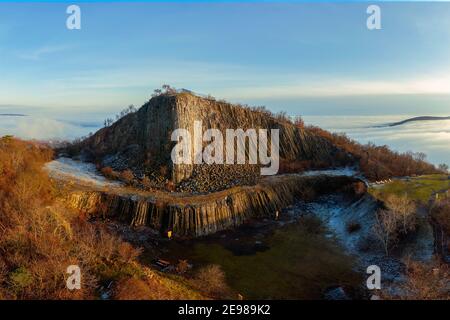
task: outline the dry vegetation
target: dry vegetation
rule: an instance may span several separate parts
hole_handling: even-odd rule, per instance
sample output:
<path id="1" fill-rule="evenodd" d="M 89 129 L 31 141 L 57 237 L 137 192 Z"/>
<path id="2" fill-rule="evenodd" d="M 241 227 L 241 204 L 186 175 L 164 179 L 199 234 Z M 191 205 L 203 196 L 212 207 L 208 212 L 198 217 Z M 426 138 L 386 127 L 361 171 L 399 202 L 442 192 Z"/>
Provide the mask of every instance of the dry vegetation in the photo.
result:
<path id="1" fill-rule="evenodd" d="M 435 233 L 437 234 L 436 241 L 438 251 L 440 251 L 442 255 L 448 254 L 450 251 L 450 200 L 447 198 L 443 200 L 438 200 L 433 203 L 430 209 L 431 217 L 434 223 L 435 227 Z"/>
<path id="2" fill-rule="evenodd" d="M 226 284 L 225 273 L 219 265 L 212 264 L 214 265 L 208 265 L 200 269 L 196 275 L 193 282 L 196 287 L 202 292 L 206 292 L 209 296 L 217 298 L 225 297 L 230 295 L 231 291 Z"/>
<path id="3" fill-rule="evenodd" d="M 427 300 L 450 300 L 450 275 L 448 265 L 440 262 L 440 261 L 436 259 L 429 263 L 424 263 L 408 260 L 405 261 L 406 269 L 406 280 L 400 287 L 397 294 L 387 294 L 382 297 L 388 299 Z"/>
<path id="4" fill-rule="evenodd" d="M 382 244 L 387 256 L 389 254 L 389 250 L 400 238 L 405 236 L 411 231 L 415 230 L 416 224 L 416 205 L 406 194 L 401 196 L 391 195 L 385 200 L 386 209 L 379 210 L 376 215 L 376 223 L 374 226 L 374 232 L 375 234 Z"/>
<path id="5" fill-rule="evenodd" d="M 441 172 L 432 165 L 426 161 L 426 155 L 422 153 L 415 153 L 411 152 L 401 153 L 390 150 L 388 146 L 377 146 L 372 143 L 363 145 L 351 139 L 344 134 L 331 133 L 318 127 L 308 126 L 306 129 L 327 139 L 339 148 L 352 155 L 356 158 L 360 169 L 367 179 L 371 181 L 378 181 L 388 179 L 394 177 L 429 174 Z"/>
<path id="6" fill-rule="evenodd" d="M 432 208 L 431 211 L 432 218 L 441 226 L 444 232 L 448 235 L 450 235 L 450 201 L 447 199 L 443 201 L 437 201 Z"/>
<path id="7" fill-rule="evenodd" d="M 355 160 L 361 171 L 369 181 L 374 181 L 383 180 L 398 176 L 420 175 L 446 172 L 448 168 L 443 165 L 438 169 L 434 166 L 426 161 L 426 155 L 420 152 L 416 153 L 410 152 L 401 153 L 390 150 L 388 146 L 377 146 L 372 143 L 362 145 L 344 134 L 330 132 L 315 126 L 306 126 L 301 116 L 289 117 L 285 112 L 273 113 L 264 106 L 253 107 L 246 105 L 237 105 L 237 107 L 250 109 L 255 112 L 261 113 L 268 117 L 273 118 L 280 122 L 292 124 L 302 130 L 306 130 L 324 138 L 328 140 L 342 151 L 335 153 L 333 163 L 319 162 L 313 162 L 308 160 L 294 161 L 286 161 L 280 158 L 280 173 L 284 173 L 299 172 L 311 169 L 319 169 L 339 165 L 354 165 Z M 165 84 L 162 90 L 158 90 L 158 94 L 175 94 L 177 90 Z M 216 100 L 213 97 L 209 96 L 209 99 Z"/>
<path id="8" fill-rule="evenodd" d="M 113 283 L 119 298 L 124 298 L 123 288 L 133 286 L 135 292 L 132 296 L 139 295 L 145 298 L 165 299 L 170 298 L 203 298 L 201 294 L 176 281 L 171 281 L 155 273 L 151 274 L 136 261 L 141 251 L 123 241 L 102 224 L 95 224 L 88 222 L 76 212 L 71 211 L 58 201 L 52 183 L 42 168 L 43 164 L 52 158 L 52 151 L 44 146 L 7 137 L 0 138 L 0 299 L 89 299 L 98 298 L 101 292 L 100 288 Z M 65 285 L 67 276 L 66 272 L 68 265 L 77 265 L 81 267 L 82 279 L 81 290 L 68 291 Z"/>

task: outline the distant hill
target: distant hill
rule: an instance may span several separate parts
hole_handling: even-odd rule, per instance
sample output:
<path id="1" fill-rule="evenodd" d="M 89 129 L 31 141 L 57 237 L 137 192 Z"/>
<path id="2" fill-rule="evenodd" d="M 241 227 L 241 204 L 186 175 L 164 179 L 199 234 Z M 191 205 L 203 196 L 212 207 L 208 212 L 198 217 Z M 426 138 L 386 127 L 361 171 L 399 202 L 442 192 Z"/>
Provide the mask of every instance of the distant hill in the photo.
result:
<path id="1" fill-rule="evenodd" d="M 390 127 L 402 125 L 410 122 L 423 121 L 427 121 L 446 120 L 450 120 L 450 116 L 445 117 L 429 116 L 418 116 L 420 117 L 415 117 L 407 119 L 402 121 L 389 124 L 387 125 L 390 126 Z"/>
<path id="2" fill-rule="evenodd" d="M 28 116 L 24 114 L 8 113 L 0 113 L 0 116 L 11 117 L 23 117 Z"/>

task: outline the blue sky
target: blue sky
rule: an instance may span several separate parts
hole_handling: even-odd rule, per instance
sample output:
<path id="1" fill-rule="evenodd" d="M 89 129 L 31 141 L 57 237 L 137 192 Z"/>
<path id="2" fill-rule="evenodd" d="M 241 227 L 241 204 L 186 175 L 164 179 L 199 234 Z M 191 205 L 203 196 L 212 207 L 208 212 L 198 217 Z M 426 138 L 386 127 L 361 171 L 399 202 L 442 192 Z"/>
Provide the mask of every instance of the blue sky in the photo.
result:
<path id="1" fill-rule="evenodd" d="M 131 103 L 139 106 L 148 99 L 153 89 L 165 83 L 237 102 L 266 105 L 275 111 L 284 110 L 297 114 L 450 114 L 450 3 L 380 3 L 382 18 L 382 30 L 370 31 L 366 29 L 367 3 L 215 3 L 80 3 L 82 14 L 82 30 L 65 29 L 67 3 L 0 3 L 0 106 L 12 109 L 44 107 L 59 113 L 77 110 L 114 112 Z"/>

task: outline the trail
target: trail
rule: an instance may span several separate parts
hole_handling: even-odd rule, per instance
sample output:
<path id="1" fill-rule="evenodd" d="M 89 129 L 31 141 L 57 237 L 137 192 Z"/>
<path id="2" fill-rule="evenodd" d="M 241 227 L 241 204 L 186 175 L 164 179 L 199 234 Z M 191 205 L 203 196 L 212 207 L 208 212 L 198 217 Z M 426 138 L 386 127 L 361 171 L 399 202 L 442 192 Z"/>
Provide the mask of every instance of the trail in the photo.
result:
<path id="1" fill-rule="evenodd" d="M 120 182 L 112 181 L 108 180 L 99 173 L 94 164 L 78 161 L 65 157 L 61 157 L 46 164 L 45 168 L 48 172 L 51 177 L 57 179 L 73 181 L 83 184 L 93 185 L 97 187 L 119 187 L 122 185 Z"/>

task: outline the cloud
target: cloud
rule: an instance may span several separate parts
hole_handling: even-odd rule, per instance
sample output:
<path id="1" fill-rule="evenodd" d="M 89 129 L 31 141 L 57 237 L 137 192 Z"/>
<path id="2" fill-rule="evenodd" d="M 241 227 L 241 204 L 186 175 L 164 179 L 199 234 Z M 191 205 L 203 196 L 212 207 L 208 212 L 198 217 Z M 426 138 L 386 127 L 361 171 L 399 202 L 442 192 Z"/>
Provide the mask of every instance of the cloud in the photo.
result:
<path id="1" fill-rule="evenodd" d="M 126 105 L 132 103 L 138 105 L 148 99 L 153 89 L 167 83 L 179 88 L 184 88 L 237 102 L 276 99 L 281 100 L 311 97 L 333 97 L 386 95 L 449 94 L 450 82 L 450 72 L 436 72 L 423 75 L 413 74 L 403 75 L 387 74 L 380 77 L 342 76 L 334 74 L 297 72 L 285 68 L 267 67 L 263 68 L 255 66 L 212 62 L 145 59 L 137 59 L 126 63 L 106 58 L 97 64 L 95 68 L 86 68 L 88 56 L 81 57 L 80 68 L 69 73 L 64 70 L 59 70 L 52 74 L 43 74 L 39 81 L 28 83 L 26 89 L 28 93 L 25 97 L 20 93 L 24 88 L 17 89 L 18 84 L 24 86 L 24 81 L 16 80 L 17 86 L 12 86 L 12 79 L 0 81 L 0 103 L 39 104 L 49 106 L 75 106 L 100 107 Z M 25 55 L 26 60 L 39 60 L 47 55 L 69 49 L 69 46 L 46 46 Z M 446 70 L 450 68 L 440 68 Z"/>
<path id="2" fill-rule="evenodd" d="M 410 117 L 406 115 L 404 116 L 341 116 L 329 117 L 321 116 L 303 117 L 307 123 L 318 125 L 333 132 L 344 132 L 354 139 L 363 143 L 372 142 L 378 145 L 387 145 L 396 150 L 402 152 L 408 151 L 419 152 L 424 152 L 430 161 L 435 164 L 444 163 L 450 164 L 450 155 L 447 148 L 450 144 L 450 120 L 414 122 L 399 126 L 393 127 L 376 127 L 378 125 L 395 122 Z"/>
<path id="3" fill-rule="evenodd" d="M 30 52 L 19 54 L 19 58 L 26 60 L 30 60 L 35 61 L 39 60 L 45 56 L 51 54 L 65 51 L 71 48 L 71 46 L 65 45 L 51 45 L 47 46 L 43 46 L 34 50 Z"/>
<path id="4" fill-rule="evenodd" d="M 53 139 L 71 139 L 85 135 L 90 131 L 100 129 L 98 128 L 85 127 L 79 124 L 73 124 L 66 121 L 61 121 L 46 117 L 33 117 L 0 117 L 0 136 L 8 134 L 11 134 L 21 138 L 28 139 L 48 140 Z"/>
<path id="5" fill-rule="evenodd" d="M 228 97 L 232 98 L 236 97 L 250 99 L 275 98 L 317 97 L 350 96 L 379 95 L 434 94 L 450 94 L 450 72 L 443 75 L 439 74 L 427 77 L 407 78 L 401 78 L 390 80 L 363 80 L 344 78 L 333 79 L 325 75 L 321 76 L 313 75 L 311 80 L 303 80 L 293 84 L 279 85 L 275 84 L 273 85 L 251 86 L 240 88 L 240 90 L 234 90 Z"/>

